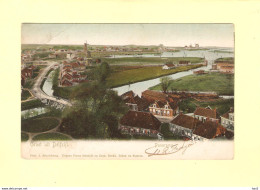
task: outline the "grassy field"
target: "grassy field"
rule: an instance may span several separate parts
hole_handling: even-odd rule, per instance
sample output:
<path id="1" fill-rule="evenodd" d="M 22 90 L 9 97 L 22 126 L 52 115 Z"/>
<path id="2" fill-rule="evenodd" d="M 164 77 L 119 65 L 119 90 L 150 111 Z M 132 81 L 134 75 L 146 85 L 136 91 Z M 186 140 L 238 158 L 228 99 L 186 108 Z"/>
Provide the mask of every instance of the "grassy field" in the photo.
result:
<path id="1" fill-rule="evenodd" d="M 192 62 L 190 63 L 199 63 L 205 60 L 203 58 L 193 57 L 184 58 L 182 57 L 172 57 L 168 58 L 152 57 L 128 57 L 126 58 L 102 58 L 102 62 L 106 62 L 110 64 L 124 64 L 129 65 L 135 63 L 135 64 L 138 63 L 142 65 L 143 64 L 162 64 L 168 62 L 178 62 L 182 60 L 187 60 Z"/>
<path id="2" fill-rule="evenodd" d="M 29 118 L 31 119 L 22 120 L 22 124 L 21 127 L 22 131 L 27 132 L 35 133 L 48 131 L 54 128 L 59 125 L 59 120 L 54 118 L 45 118 L 35 119 Z"/>
<path id="3" fill-rule="evenodd" d="M 218 73 L 209 73 L 211 74 L 199 75 L 190 75 L 176 80 L 172 80 L 170 83 L 169 89 L 174 89 L 180 91 L 205 91 L 203 92 L 209 91 L 213 91 L 219 94 L 224 95 L 234 95 L 234 75 Z M 150 88 L 150 89 L 155 90 L 161 90 L 161 86 L 160 84 L 155 86 Z"/>
<path id="4" fill-rule="evenodd" d="M 234 99 L 221 99 L 214 101 L 204 102 L 200 102 L 193 99 L 187 99 L 180 102 L 179 105 L 180 110 L 181 110 L 185 113 L 189 113 L 194 112 L 197 106 L 201 107 L 205 107 L 209 106 L 213 109 L 215 109 L 216 108 L 219 114 L 222 115 L 228 111 L 229 111 L 230 107 L 234 107 Z"/>
<path id="5" fill-rule="evenodd" d="M 229 51 L 219 50 L 214 50 L 211 52 L 218 53 L 235 53 L 233 51 Z"/>
<path id="6" fill-rule="evenodd" d="M 29 91 L 27 90 L 22 90 L 21 99 L 21 100 L 25 100 L 29 98 L 30 96 L 31 98 L 31 95 Z"/>
<path id="7" fill-rule="evenodd" d="M 28 101 L 26 102 L 22 102 L 21 105 L 21 110 L 25 110 L 39 107 L 43 107 L 46 105 L 42 103 L 39 99 L 35 99 L 35 100 Z"/>
<path id="8" fill-rule="evenodd" d="M 44 133 L 42 134 L 41 134 L 34 136 L 32 140 L 62 140 L 60 141 L 67 140 L 71 140 L 71 138 L 70 138 L 66 135 L 64 135 L 60 133 Z"/>
<path id="9" fill-rule="evenodd" d="M 230 61 L 234 62 L 234 57 L 226 57 L 222 58 L 219 58 L 215 60 L 216 62 L 219 61 Z"/>
<path id="10" fill-rule="evenodd" d="M 110 77 L 107 79 L 107 83 L 109 87 L 116 87 L 124 85 L 133 83 L 147 80 L 155 78 L 162 76 L 165 76 L 171 74 L 196 68 L 202 66 L 200 65 L 191 65 L 187 66 L 183 66 L 168 70 L 163 70 L 161 66 L 147 67 L 143 67 L 135 69 L 126 70 L 119 72 L 112 73 Z"/>

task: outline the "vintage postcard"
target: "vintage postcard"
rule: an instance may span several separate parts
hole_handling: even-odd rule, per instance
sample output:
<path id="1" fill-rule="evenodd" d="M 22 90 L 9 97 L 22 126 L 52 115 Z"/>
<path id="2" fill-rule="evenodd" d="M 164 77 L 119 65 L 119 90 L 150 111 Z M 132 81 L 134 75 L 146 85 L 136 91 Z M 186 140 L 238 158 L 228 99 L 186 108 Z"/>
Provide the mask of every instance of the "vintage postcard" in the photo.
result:
<path id="1" fill-rule="evenodd" d="M 234 151 L 234 75 L 235 71 L 234 46 L 234 27 L 232 23 L 221 24 L 215 23 L 191 24 L 187 23 L 179 24 L 170 23 L 166 24 L 58 24 L 25 23 L 22 26 L 21 64 L 21 157 L 27 159 L 150 159 L 176 159 L 180 160 L 191 159 L 233 159 Z"/>

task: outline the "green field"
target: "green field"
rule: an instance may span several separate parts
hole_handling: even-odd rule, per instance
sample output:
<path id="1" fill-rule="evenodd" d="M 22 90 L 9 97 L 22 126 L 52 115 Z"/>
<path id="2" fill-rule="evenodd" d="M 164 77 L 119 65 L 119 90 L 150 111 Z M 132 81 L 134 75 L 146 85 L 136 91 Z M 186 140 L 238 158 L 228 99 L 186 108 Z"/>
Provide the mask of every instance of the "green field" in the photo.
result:
<path id="1" fill-rule="evenodd" d="M 234 57 L 226 57 L 222 58 L 219 58 L 215 60 L 215 62 L 220 61 L 225 61 L 234 62 Z"/>
<path id="2" fill-rule="evenodd" d="M 48 131 L 54 128 L 59 125 L 59 120 L 54 118 L 43 118 L 35 119 L 29 118 L 31 119 L 22 120 L 21 123 L 22 123 L 21 127 L 22 131 L 27 132 L 35 133 Z"/>
<path id="3" fill-rule="evenodd" d="M 60 141 L 67 140 L 71 140 L 71 138 L 66 135 L 64 135 L 60 133 L 44 133 L 34 136 L 32 140 L 62 140 Z"/>
<path id="4" fill-rule="evenodd" d="M 208 91 L 212 92 L 213 91 L 219 94 L 224 95 L 234 95 L 234 75 L 217 73 L 209 73 L 211 74 L 199 75 L 190 75 L 176 80 L 172 80 L 168 89 L 173 89 L 179 91 L 204 91 L 204 92 Z M 161 90 L 161 86 L 160 84 L 150 88 L 152 90 Z"/>
<path id="5" fill-rule="evenodd" d="M 202 58 L 194 57 L 182 58 L 184 57 L 172 57 L 168 58 L 152 57 L 128 57 L 126 58 L 102 58 L 102 62 L 106 62 L 110 64 L 124 64 L 126 65 L 137 64 L 139 63 L 140 65 L 145 64 L 161 64 L 169 62 L 178 62 L 184 60 L 192 61 L 190 62 L 193 63 L 199 63 L 205 60 Z"/>
<path id="6" fill-rule="evenodd" d="M 184 100 L 179 103 L 179 107 L 183 112 L 184 113 L 191 113 L 195 111 L 197 106 L 201 107 L 205 107 L 209 106 L 213 109 L 215 109 L 216 108 L 218 113 L 221 115 L 222 115 L 228 111 L 229 111 L 230 107 L 234 107 L 234 99 L 221 99 L 214 101 L 204 102 L 200 102 L 196 100 L 192 99 L 187 99 L 185 100 Z"/>
<path id="7" fill-rule="evenodd" d="M 229 51 L 219 50 L 212 50 L 212 52 L 219 53 L 235 53 L 233 51 Z"/>
<path id="8" fill-rule="evenodd" d="M 188 66 L 183 66 L 168 70 L 163 70 L 161 66 L 147 67 L 143 67 L 135 69 L 126 70 L 119 72 L 112 73 L 108 79 L 107 78 L 107 83 L 109 87 L 116 87 L 124 85 L 147 80 L 157 78 L 161 76 L 165 76 L 171 74 L 196 68 L 200 67 L 202 65 L 190 65 Z"/>
<path id="9" fill-rule="evenodd" d="M 26 102 L 22 102 L 21 105 L 21 110 L 25 110 L 39 107 L 43 107 L 46 105 L 42 103 L 39 99 L 34 99 L 36 100 L 31 100 Z"/>

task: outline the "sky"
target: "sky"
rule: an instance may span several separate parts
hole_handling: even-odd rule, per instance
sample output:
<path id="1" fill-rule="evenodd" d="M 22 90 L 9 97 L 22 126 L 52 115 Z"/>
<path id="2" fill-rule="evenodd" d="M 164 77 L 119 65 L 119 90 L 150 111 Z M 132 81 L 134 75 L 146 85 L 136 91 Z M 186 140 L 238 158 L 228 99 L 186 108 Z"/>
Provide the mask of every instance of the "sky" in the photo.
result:
<path id="1" fill-rule="evenodd" d="M 166 46 L 183 46 L 197 43 L 201 46 L 234 47 L 234 28 L 233 24 L 22 24 L 22 44 L 82 44 L 87 41 L 90 45 L 128 45 L 132 44 L 137 45 L 157 45 L 162 44 Z"/>

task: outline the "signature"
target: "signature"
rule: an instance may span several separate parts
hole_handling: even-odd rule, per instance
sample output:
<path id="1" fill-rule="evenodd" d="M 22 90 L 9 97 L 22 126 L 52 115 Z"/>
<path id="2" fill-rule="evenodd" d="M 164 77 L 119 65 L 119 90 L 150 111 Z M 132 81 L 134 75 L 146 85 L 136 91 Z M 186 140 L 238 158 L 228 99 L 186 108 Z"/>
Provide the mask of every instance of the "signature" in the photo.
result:
<path id="1" fill-rule="evenodd" d="M 187 149 L 196 143 L 195 141 L 185 141 L 181 144 L 166 144 L 154 143 L 156 144 L 152 147 L 146 149 L 145 152 L 150 158 L 150 156 L 161 155 L 167 155 L 176 153 L 181 151 L 182 155 L 186 152 Z"/>

